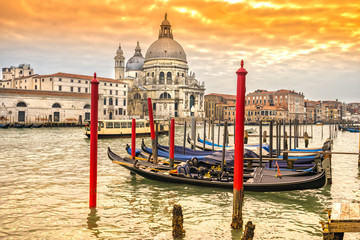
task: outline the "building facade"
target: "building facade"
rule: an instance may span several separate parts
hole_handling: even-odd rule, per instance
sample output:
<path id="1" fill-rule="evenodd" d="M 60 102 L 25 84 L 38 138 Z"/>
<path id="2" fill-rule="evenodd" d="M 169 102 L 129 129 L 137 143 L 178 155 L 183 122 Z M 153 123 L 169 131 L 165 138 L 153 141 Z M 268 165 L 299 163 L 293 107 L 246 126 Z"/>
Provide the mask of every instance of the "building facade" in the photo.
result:
<path id="1" fill-rule="evenodd" d="M 125 73 L 125 78 L 120 80 L 127 82 L 129 86 L 129 98 L 128 113 L 132 116 L 137 116 L 142 118 L 148 115 L 148 106 L 147 99 L 151 97 L 153 106 L 153 113 L 156 118 L 183 117 L 193 116 L 198 117 L 205 117 L 204 104 L 204 99 L 205 85 L 196 80 L 195 73 L 188 72 L 189 69 L 185 52 L 181 45 L 174 40 L 170 22 L 167 19 L 167 14 L 161 24 L 158 39 L 149 46 L 144 58 L 142 55 L 139 43 L 137 43 L 134 56 L 130 58 L 126 64 Z M 116 56 L 119 60 L 123 54 L 120 46 Z M 120 73 L 115 77 L 121 77 Z"/>
<path id="2" fill-rule="evenodd" d="M 41 103 L 45 93 L 50 96 L 58 96 L 60 101 L 56 102 L 61 106 L 66 106 L 68 101 L 71 101 L 77 95 L 82 99 L 83 96 L 89 96 L 79 105 L 74 101 L 73 108 L 83 112 L 82 114 L 76 113 L 78 120 L 80 115 L 82 116 L 80 120 L 90 120 L 83 105 L 90 104 L 90 94 L 91 86 L 90 82 L 93 78 L 92 76 L 64 73 L 57 73 L 49 75 L 38 75 L 36 74 L 23 77 L 4 80 L 0 82 L 0 89 L 13 89 L 18 90 L 11 92 L 12 100 L 7 98 L 2 98 L 3 109 L 1 117 L 4 119 L 12 119 L 16 121 L 23 120 L 33 120 L 34 116 L 26 114 L 29 118 L 18 117 L 8 113 L 13 110 L 7 110 L 8 106 L 15 106 L 21 101 L 28 107 L 35 105 L 39 107 L 52 106 L 51 101 L 47 104 L 37 104 L 36 97 Z M 100 119 L 122 119 L 127 118 L 127 97 L 128 87 L 126 82 L 107 78 L 98 77 L 99 85 L 99 99 L 103 99 L 99 103 L 99 112 L 98 114 Z M 64 111 L 64 115 L 48 117 L 52 114 L 47 114 L 48 120 L 57 121 L 61 121 L 70 118 L 74 118 L 69 111 Z M 27 98 L 28 102 L 24 100 L 22 101 L 24 93 L 31 94 L 31 98 Z M 49 113 L 52 107 L 43 109 L 43 111 Z M 67 112 L 72 116 L 66 116 Z M 68 100 L 67 96 L 72 96 Z M 56 93 L 65 93 L 58 95 Z M 9 101 L 13 101 L 11 105 Z M 64 94 L 69 93 L 69 95 Z"/>

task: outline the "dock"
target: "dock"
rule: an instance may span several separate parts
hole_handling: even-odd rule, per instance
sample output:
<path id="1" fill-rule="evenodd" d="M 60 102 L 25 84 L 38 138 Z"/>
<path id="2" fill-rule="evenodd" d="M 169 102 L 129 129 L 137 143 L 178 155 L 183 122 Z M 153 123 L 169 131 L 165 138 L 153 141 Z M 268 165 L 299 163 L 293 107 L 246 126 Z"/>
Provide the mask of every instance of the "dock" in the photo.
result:
<path id="1" fill-rule="evenodd" d="M 350 203 L 334 203 L 331 210 L 327 210 L 328 212 L 328 217 L 327 221 L 321 222 L 323 231 L 323 239 L 343 239 L 344 233 L 347 232 L 360 232 L 360 203 Z"/>

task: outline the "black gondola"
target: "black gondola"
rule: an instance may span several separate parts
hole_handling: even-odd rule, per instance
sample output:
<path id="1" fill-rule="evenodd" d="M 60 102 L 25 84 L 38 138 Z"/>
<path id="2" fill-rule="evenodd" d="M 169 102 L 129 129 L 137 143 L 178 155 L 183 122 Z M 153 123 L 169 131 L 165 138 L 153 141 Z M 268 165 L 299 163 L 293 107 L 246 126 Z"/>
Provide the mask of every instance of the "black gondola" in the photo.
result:
<path id="1" fill-rule="evenodd" d="M 177 168 L 170 170 L 166 166 L 166 169 L 159 168 L 154 164 L 148 162 L 136 160 L 126 157 L 119 156 L 112 152 L 110 148 L 108 148 L 108 156 L 112 161 L 137 174 L 146 178 L 160 181 L 201 186 L 224 188 L 233 189 L 233 177 L 226 174 L 219 175 L 218 173 L 213 174 L 205 169 L 198 169 L 188 163 L 185 163 L 177 166 Z M 274 173 L 270 174 L 263 168 L 255 168 L 251 177 L 247 178 L 244 178 L 244 191 L 266 192 L 281 191 L 299 190 L 320 188 L 325 186 L 327 182 L 325 171 L 320 166 L 318 173 L 313 175 L 291 176 L 287 176 L 277 177 Z"/>
<path id="2" fill-rule="evenodd" d="M 10 124 L 11 123 L 7 124 L 4 124 L 0 125 L 0 128 L 9 128 Z"/>

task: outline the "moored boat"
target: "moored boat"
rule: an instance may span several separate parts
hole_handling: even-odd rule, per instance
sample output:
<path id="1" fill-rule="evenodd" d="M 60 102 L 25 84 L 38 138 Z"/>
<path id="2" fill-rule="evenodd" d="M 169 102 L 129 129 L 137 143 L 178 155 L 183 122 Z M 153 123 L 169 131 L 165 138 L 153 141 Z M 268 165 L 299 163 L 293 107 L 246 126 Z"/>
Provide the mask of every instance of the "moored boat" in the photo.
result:
<path id="1" fill-rule="evenodd" d="M 216 172 L 207 171 L 207 169 L 199 169 L 188 163 L 182 164 L 171 170 L 157 168 L 156 165 L 146 162 L 117 155 L 108 148 L 108 156 L 113 162 L 118 164 L 134 173 L 146 178 L 170 183 L 187 184 L 210 187 L 224 188 L 233 189 L 233 176 L 225 173 L 220 175 Z M 320 167 L 318 173 L 312 175 L 290 176 L 276 176 L 273 171 L 270 173 L 263 168 L 254 168 L 253 173 L 244 177 L 244 191 L 251 191 L 262 192 L 283 191 L 298 190 L 320 188 L 327 184 L 325 170 Z"/>
<path id="2" fill-rule="evenodd" d="M 131 119 L 127 120 L 98 120 L 98 138 L 126 138 L 131 137 L 132 133 L 132 120 Z M 141 119 L 142 120 L 136 120 L 136 137 L 143 137 L 150 136 L 151 134 L 149 121 Z M 158 125 L 158 135 L 167 134 L 169 130 L 165 120 L 154 120 Z M 90 126 L 92 125 L 88 121 L 85 126 L 85 135 L 90 138 Z"/>
<path id="3" fill-rule="evenodd" d="M 9 128 L 10 124 L 10 123 L 6 124 L 2 124 L 1 123 L 0 128 Z"/>

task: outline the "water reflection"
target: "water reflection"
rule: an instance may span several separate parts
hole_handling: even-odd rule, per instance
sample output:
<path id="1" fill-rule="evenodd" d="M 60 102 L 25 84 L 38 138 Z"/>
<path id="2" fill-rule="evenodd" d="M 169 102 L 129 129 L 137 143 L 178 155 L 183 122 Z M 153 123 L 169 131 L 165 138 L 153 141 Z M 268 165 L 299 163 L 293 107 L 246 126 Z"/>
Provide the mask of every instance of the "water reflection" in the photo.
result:
<path id="1" fill-rule="evenodd" d="M 95 208 L 91 208 L 87 218 L 87 227 L 90 231 L 91 229 L 93 234 L 97 239 L 99 237 L 100 231 L 98 230 L 98 226 L 97 222 L 100 220 L 100 216 L 97 216 L 97 209 Z"/>

